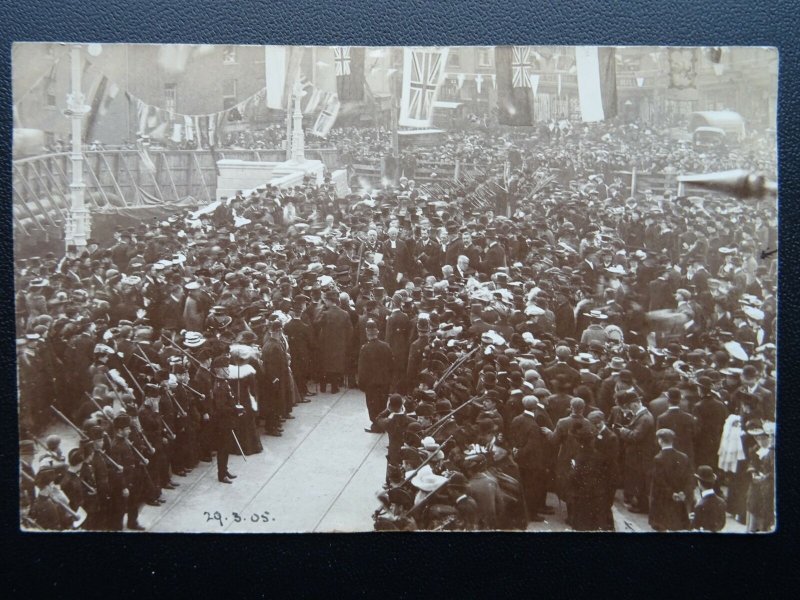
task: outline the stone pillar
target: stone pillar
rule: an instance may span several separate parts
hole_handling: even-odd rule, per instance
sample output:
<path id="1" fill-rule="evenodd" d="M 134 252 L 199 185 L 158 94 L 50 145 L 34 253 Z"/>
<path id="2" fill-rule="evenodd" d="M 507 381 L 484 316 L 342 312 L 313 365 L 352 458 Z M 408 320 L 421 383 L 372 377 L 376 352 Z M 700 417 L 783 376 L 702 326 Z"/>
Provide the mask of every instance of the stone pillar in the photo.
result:
<path id="1" fill-rule="evenodd" d="M 63 112 L 71 121 L 72 147 L 70 157 L 72 169 L 72 180 L 70 184 L 70 204 L 68 216 L 65 226 L 65 243 L 67 247 L 76 246 L 79 252 L 86 247 L 86 241 L 90 234 L 91 225 L 90 214 L 85 205 L 85 186 L 83 178 L 83 152 L 82 125 L 84 116 L 90 112 L 90 106 L 85 104 L 85 98 L 81 90 L 82 63 L 81 56 L 81 47 L 74 44 L 71 48 L 71 92 L 67 97 L 67 109 Z"/>

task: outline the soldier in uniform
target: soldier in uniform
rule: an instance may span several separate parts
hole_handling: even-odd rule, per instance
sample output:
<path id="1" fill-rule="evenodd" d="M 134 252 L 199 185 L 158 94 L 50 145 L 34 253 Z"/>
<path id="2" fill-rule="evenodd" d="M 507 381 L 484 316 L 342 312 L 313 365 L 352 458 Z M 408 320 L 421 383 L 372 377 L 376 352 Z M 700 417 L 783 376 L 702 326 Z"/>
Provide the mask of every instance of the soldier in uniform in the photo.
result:
<path id="1" fill-rule="evenodd" d="M 217 464 L 218 482 L 230 484 L 233 478 L 228 470 L 229 444 L 238 417 L 244 414 L 244 408 L 237 404 L 229 385 L 223 374 L 228 367 L 228 360 L 223 356 L 219 356 L 210 364 L 215 374 L 213 392 L 213 420 L 212 424 L 217 454 Z"/>
<path id="2" fill-rule="evenodd" d="M 122 531 L 124 518 L 127 514 L 127 527 L 132 530 L 141 531 L 145 530 L 138 522 L 139 507 L 142 497 L 142 471 L 145 467 L 142 462 L 142 458 L 136 454 L 129 439 L 131 432 L 131 418 L 127 415 L 120 415 L 115 418 L 113 423 L 115 436 L 111 444 L 109 456 L 124 469 L 121 473 L 113 473 L 111 479 L 111 504 L 109 514 L 109 529 Z"/>
<path id="3" fill-rule="evenodd" d="M 83 465 L 84 457 L 82 450 L 79 448 L 74 448 L 68 452 L 68 465 L 59 485 L 59 486 L 69 500 L 69 506 L 74 511 L 84 507 L 87 489 L 80 476 L 80 472 Z"/>
<path id="4" fill-rule="evenodd" d="M 375 421 L 385 404 L 391 382 L 394 369 L 394 358 L 390 346 L 385 342 L 378 339 L 379 330 L 376 321 L 368 320 L 365 326 L 368 342 L 361 347 L 359 354 L 358 375 L 359 388 L 365 393 L 367 408 L 371 424 L 372 425 L 364 430 L 371 433 L 380 433 Z"/>
<path id="5" fill-rule="evenodd" d="M 87 518 L 83 525 L 86 530 L 100 531 L 108 529 L 108 515 L 111 498 L 111 491 L 109 481 L 109 467 L 106 460 L 100 453 L 102 451 L 105 438 L 103 430 L 100 426 L 90 426 L 87 432 L 88 440 L 83 444 L 84 460 L 80 475 L 87 482 L 95 489 L 95 494 L 88 497 L 85 508 L 87 512 Z"/>

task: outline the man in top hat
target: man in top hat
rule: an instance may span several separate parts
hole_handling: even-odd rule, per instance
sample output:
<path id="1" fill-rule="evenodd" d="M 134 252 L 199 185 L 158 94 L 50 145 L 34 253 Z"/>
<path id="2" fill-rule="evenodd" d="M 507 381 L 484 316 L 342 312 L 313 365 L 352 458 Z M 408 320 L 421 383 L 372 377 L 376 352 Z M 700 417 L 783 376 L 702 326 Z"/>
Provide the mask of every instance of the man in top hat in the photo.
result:
<path id="1" fill-rule="evenodd" d="M 701 465 L 694 476 L 700 490 L 700 497 L 691 514 L 691 529 L 703 531 L 718 532 L 724 528 L 726 523 L 726 501 L 716 493 L 717 477 L 712 468 L 706 465 Z"/>
<path id="2" fill-rule="evenodd" d="M 347 364 L 353 331 L 350 315 L 339 306 L 339 294 L 334 290 L 329 290 L 324 297 L 325 307 L 318 317 L 315 324 L 320 355 L 322 378 L 320 385 L 320 391 L 325 392 L 326 386 L 330 383 L 332 395 L 338 393 Z"/>
<path id="3" fill-rule="evenodd" d="M 360 348 L 358 363 L 358 381 L 360 389 L 365 392 L 367 408 L 371 424 L 372 425 L 364 430 L 371 433 L 381 433 L 374 422 L 385 405 L 386 398 L 389 392 L 395 367 L 392 349 L 387 343 L 378 339 L 379 332 L 377 323 L 373 320 L 368 320 L 366 326 L 367 342 Z"/>
<path id="4" fill-rule="evenodd" d="M 289 368 L 289 362 L 287 354 L 282 343 L 283 329 L 280 320 L 276 319 L 270 322 L 268 337 L 261 350 L 261 363 L 264 367 L 260 379 L 259 396 L 259 412 L 265 423 L 265 432 L 269 435 L 277 437 L 281 436 L 280 420 L 289 418 L 292 406 L 292 378 Z"/>
<path id="5" fill-rule="evenodd" d="M 653 459 L 652 479 L 650 499 L 649 523 L 655 531 L 672 531 L 689 529 L 689 507 L 693 500 L 693 483 L 692 470 L 687 456 L 674 448 L 675 433 L 669 429 L 658 429 L 655 437 L 661 450 Z"/>
<path id="6" fill-rule="evenodd" d="M 292 307 L 288 314 L 290 320 L 284 324 L 283 331 L 288 341 L 291 358 L 291 370 L 299 392 L 303 397 L 316 395 L 308 390 L 307 382 L 310 371 L 310 364 L 312 359 L 314 347 L 314 332 L 312 327 L 303 321 L 301 317 L 309 300 L 304 294 L 299 294 L 292 299 Z M 302 398 L 299 402 L 305 402 Z"/>

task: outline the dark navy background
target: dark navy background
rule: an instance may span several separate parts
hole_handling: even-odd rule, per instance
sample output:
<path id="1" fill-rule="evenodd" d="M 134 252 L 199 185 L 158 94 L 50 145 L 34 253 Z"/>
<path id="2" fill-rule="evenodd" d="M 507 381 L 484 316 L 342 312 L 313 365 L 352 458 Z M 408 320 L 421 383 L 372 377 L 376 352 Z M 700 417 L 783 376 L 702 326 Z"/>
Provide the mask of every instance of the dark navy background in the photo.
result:
<path id="1" fill-rule="evenodd" d="M 397 2 L 390 0 L 263 2 L 236 0 L 108 0 L 98 3 L 70 0 L 6 0 L 0 6 L 0 91 L 2 152 L 0 256 L 1 297 L 0 434 L 2 441 L 2 545 L 6 559 L 0 563 L 2 592 L 18 597 L 32 587 L 46 593 L 110 597 L 136 590 L 141 598 L 180 594 L 192 590 L 206 597 L 238 598 L 289 594 L 288 584 L 305 594 L 423 597 L 423 583 L 432 588 L 424 596 L 438 600 L 458 595 L 529 598 L 544 594 L 607 597 L 676 597 L 666 591 L 678 586 L 694 597 L 722 594 L 767 596 L 776 587 L 792 595 L 788 580 L 798 581 L 798 556 L 793 551 L 797 509 L 798 373 L 795 347 L 798 267 L 797 196 L 798 185 L 800 32 L 797 2 L 719 1 L 580 1 L 498 2 L 423 0 Z M 779 133 L 781 203 L 780 224 L 780 358 L 778 534 L 770 536 L 441 534 L 220 536 L 204 535 L 22 535 L 18 532 L 12 254 L 11 233 L 11 42 L 28 41 L 387 45 L 604 44 L 764 45 L 780 48 Z"/>

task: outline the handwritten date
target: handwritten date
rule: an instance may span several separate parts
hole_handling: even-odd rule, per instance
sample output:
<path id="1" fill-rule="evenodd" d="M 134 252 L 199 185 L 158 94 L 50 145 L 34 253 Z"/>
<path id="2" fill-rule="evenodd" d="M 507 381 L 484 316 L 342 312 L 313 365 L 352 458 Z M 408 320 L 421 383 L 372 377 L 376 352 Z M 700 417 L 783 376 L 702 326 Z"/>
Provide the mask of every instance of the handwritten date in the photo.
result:
<path id="1" fill-rule="evenodd" d="M 277 520 L 267 510 L 260 513 L 241 514 L 236 512 L 224 513 L 217 511 L 211 512 L 203 511 L 207 523 L 213 521 L 218 522 L 221 528 L 228 522 L 235 523 L 251 522 L 249 523 L 268 523 Z"/>

